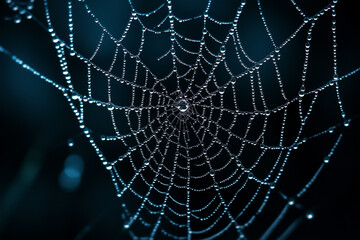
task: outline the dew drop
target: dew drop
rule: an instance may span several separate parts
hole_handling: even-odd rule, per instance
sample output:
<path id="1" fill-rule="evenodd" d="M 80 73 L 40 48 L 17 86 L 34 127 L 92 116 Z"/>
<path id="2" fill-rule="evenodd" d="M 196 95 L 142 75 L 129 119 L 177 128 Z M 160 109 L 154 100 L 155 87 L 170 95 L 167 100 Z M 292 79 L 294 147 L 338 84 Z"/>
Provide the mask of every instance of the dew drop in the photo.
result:
<path id="1" fill-rule="evenodd" d="M 108 110 L 110 111 L 114 110 L 114 107 L 110 102 L 107 107 Z"/>
<path id="2" fill-rule="evenodd" d="M 314 218 L 314 214 L 311 212 L 310 212 L 306 214 L 306 218 L 309 220 L 313 219 Z"/>
<path id="3" fill-rule="evenodd" d="M 74 145 L 74 141 L 71 139 L 69 139 L 67 143 L 67 144 L 69 147 L 73 147 Z"/>
<path id="4" fill-rule="evenodd" d="M 17 14 L 14 18 L 14 23 L 18 24 L 21 23 L 21 17 L 18 15 Z"/>
<path id="5" fill-rule="evenodd" d="M 145 167 L 146 166 L 149 165 L 149 159 L 145 159 L 144 162 Z"/>
<path id="6" fill-rule="evenodd" d="M 220 51 L 222 54 L 225 53 L 226 50 L 224 44 L 222 47 L 221 45 Z"/>
<path id="7" fill-rule="evenodd" d="M 241 229 L 244 228 L 240 225 L 237 225 L 236 228 L 237 229 Z"/>
<path id="8" fill-rule="evenodd" d="M 224 94 L 225 90 L 225 88 L 224 87 L 220 87 L 219 89 L 219 93 L 222 94 Z"/>
<path id="9" fill-rule="evenodd" d="M 242 167 L 240 166 L 242 165 L 240 160 L 237 160 L 236 163 L 238 167 Z"/>
<path id="10" fill-rule="evenodd" d="M 299 93 L 299 97 L 304 97 L 305 93 L 305 88 L 302 86 L 300 89 L 298 95 Z"/>

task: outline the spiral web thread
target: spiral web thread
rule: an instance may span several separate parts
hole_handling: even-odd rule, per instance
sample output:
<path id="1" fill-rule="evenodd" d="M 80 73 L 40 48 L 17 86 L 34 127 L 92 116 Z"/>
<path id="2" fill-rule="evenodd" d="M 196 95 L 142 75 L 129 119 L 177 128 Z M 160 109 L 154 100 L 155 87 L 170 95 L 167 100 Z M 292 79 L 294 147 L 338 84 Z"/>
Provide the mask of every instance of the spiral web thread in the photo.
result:
<path id="1" fill-rule="evenodd" d="M 136 207 L 124 204 L 124 226 L 133 238 L 161 238 L 165 236 L 176 239 L 214 238 L 229 230 L 235 230 L 239 238 L 246 239 L 246 230 L 256 219 L 267 204 L 272 192 L 277 190 L 277 184 L 292 153 L 309 140 L 332 132 L 341 125 L 333 126 L 309 137 L 304 137 L 304 128 L 320 93 L 329 88 L 335 88 L 338 105 L 344 126 L 348 126 L 350 122 L 343 109 L 339 87 L 339 82 L 356 73 L 359 69 L 339 77 L 337 73 L 336 0 L 314 15 L 308 17 L 293 0 L 292 4 L 303 21 L 283 43 L 275 43 L 259 0 L 257 2 L 259 15 L 273 48 L 262 60 L 256 62 L 247 53 L 241 42 L 237 26 L 241 15 L 246 9 L 246 1 L 241 1 L 232 22 L 218 21 L 210 15 L 213 1 L 209 0 L 203 14 L 189 19 L 180 19 L 172 10 L 172 1 L 168 0 L 149 13 L 138 12 L 129 0 L 132 13 L 123 33 L 118 39 L 102 24 L 85 0 L 80 0 L 76 5 L 91 18 L 101 31 L 98 44 L 92 55 L 85 58 L 74 46 L 74 28 L 76 24 L 76 16 L 73 20 L 73 1 L 68 1 L 68 39 L 61 39 L 53 26 L 47 0 L 43 0 L 47 24 L 43 25 L 52 37 L 66 84 L 62 85 L 46 77 L 0 46 L 0 51 L 11 56 L 13 60 L 59 90 L 67 100 L 83 131 L 101 161 L 111 175 L 118 197 L 133 199 L 137 202 Z M 333 78 L 321 87 L 309 91 L 305 90 L 306 76 L 310 54 L 312 33 L 319 18 L 331 14 L 333 66 Z M 293 40 L 303 29 L 307 30 L 301 85 L 297 96 L 288 98 L 278 66 L 283 48 Z M 164 77 L 158 77 L 141 59 L 146 38 L 163 34 L 169 37 L 171 48 L 156 61 L 172 61 L 172 70 Z M 113 135 L 97 135 L 86 123 L 85 105 L 92 105 L 106 110 L 111 119 Z M 332 155 L 341 139 L 340 135 L 318 169 L 293 199 L 281 193 L 285 201 L 283 209 L 261 238 L 266 239 L 290 207 L 308 190 Z M 276 73 L 277 83 L 283 102 L 275 107 L 269 107 L 271 102 L 263 88 L 262 66 L 269 63 Z M 68 58 L 79 59 L 87 68 L 87 93 L 81 94 L 74 87 L 74 80 L 68 67 Z M 300 124 L 295 137 L 291 142 L 285 144 L 288 110 L 289 106 L 298 106 Z M 109 39 L 116 48 L 110 66 L 104 68 L 97 65 L 95 60 L 105 41 Z M 199 20 L 204 21 L 200 38 L 194 39 L 177 32 L 176 25 Z M 250 81 L 252 110 L 244 110 L 237 96 L 240 81 Z M 105 77 L 107 86 L 107 100 L 98 100 L 94 95 L 94 72 Z M 276 137 L 266 135 L 269 120 L 274 114 L 280 115 L 281 126 L 276 138 L 278 144 L 269 144 L 267 139 Z M 118 105 L 113 100 L 115 93 L 113 89 L 117 85 L 125 86 L 131 94 L 131 104 L 126 106 Z M 136 51 L 129 50 L 124 43 L 134 25 L 141 26 L 140 45 Z M 125 149 L 118 158 L 107 157 L 99 145 L 109 142 L 115 143 Z M 229 28 L 224 39 L 218 39 L 207 27 L 208 23 Z M 148 28 L 146 20 L 164 11 L 168 11 L 157 25 Z M 231 50 L 239 65 L 234 71 L 228 62 L 228 54 Z M 261 131 L 255 137 L 250 132 L 259 118 Z M 249 160 L 244 155 L 248 148 L 256 152 L 256 157 Z M 186 43 L 198 45 L 198 52 L 186 49 Z M 305 97 L 310 97 L 311 102 L 307 109 L 302 104 Z M 121 125 L 116 121 L 119 115 L 127 119 Z M 170 81 L 176 88 L 172 91 L 165 83 Z M 217 47 L 216 51 L 208 47 L 210 42 Z M 114 68 L 120 69 L 121 74 L 114 74 Z M 205 76 L 203 81 L 198 81 L 198 75 Z M 180 54 L 188 57 L 183 61 Z M 136 67 L 129 68 L 130 63 Z"/>

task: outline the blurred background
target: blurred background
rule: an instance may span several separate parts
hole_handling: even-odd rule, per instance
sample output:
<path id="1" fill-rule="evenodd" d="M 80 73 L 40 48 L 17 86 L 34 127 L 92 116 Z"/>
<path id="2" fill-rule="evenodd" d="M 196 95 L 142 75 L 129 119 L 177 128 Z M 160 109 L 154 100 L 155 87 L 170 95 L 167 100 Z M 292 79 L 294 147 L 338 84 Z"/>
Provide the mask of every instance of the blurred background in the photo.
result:
<path id="1" fill-rule="evenodd" d="M 123 229 L 121 201 L 115 197 L 115 190 L 108 172 L 102 165 L 78 127 L 77 122 L 64 97 L 55 89 L 14 62 L 4 54 L 0 54 L 0 130 L 2 138 L 0 148 L 0 239 L 78 239 L 129 239 L 128 235 Z M 340 84 L 345 110 L 349 118 L 355 118 L 348 128 L 340 128 L 337 133 L 343 132 L 344 136 L 331 161 L 301 202 L 304 207 L 298 211 L 291 212 L 291 216 L 274 235 L 279 235 L 295 220 L 306 214 L 310 209 L 314 214 L 312 221 L 303 221 L 288 239 L 355 239 L 360 221 L 358 217 L 360 213 L 360 121 L 357 117 L 359 110 L 359 72 Z M 53 45 L 49 35 L 36 21 L 22 17 L 20 22 L 5 2 L 0 2 L 0 45 L 23 60 L 44 75 L 59 82 L 63 81 Z M 340 77 L 360 66 L 360 33 L 358 29 L 360 18 L 354 1 L 340 0 L 337 5 L 338 63 Z M 331 40 L 329 20 L 320 22 L 315 31 L 317 36 L 327 36 L 312 47 L 319 51 L 311 64 L 311 82 L 316 82 L 321 78 L 327 81 L 332 77 L 331 66 L 331 48 L 325 47 Z M 278 42 L 285 40 L 296 24 L 290 1 L 277 0 L 270 3 L 264 3 L 264 12 L 268 11 L 269 26 L 274 26 L 273 34 Z M 114 29 L 125 25 L 130 13 L 127 1 L 89 1 L 89 5 L 93 8 L 106 25 Z M 282 182 L 284 189 L 291 191 L 292 184 L 303 183 L 303 171 L 310 164 L 302 165 L 303 160 L 317 156 L 321 157 L 322 141 L 317 141 L 296 156 Z M 313 127 L 324 129 L 334 123 L 341 123 L 337 106 L 333 104 L 335 91 L 323 96 L 320 107 L 328 112 L 322 115 L 323 119 L 315 121 Z M 254 56 L 261 56 L 262 37 L 256 37 L 256 27 L 251 26 L 251 16 L 248 24 L 243 25 L 244 44 Z M 303 43 L 295 43 L 290 48 L 288 56 L 284 53 L 280 66 L 285 73 L 291 73 L 293 65 L 303 63 Z M 49 1 L 55 21 L 59 28 L 60 36 L 62 27 L 66 27 L 66 4 L 55 1 Z M 310 14 L 318 11 L 331 1 L 315 1 L 307 0 L 300 4 Z M 35 1 L 32 14 L 45 24 L 43 1 Z M 97 43 L 98 38 L 89 37 L 75 42 L 80 49 L 86 49 Z M 218 7 L 218 11 L 226 15 L 227 11 L 221 5 L 237 6 L 239 1 L 219 1 L 213 1 Z M 199 1 L 196 6 L 190 1 L 184 1 L 185 5 L 201 8 L 206 1 Z M 88 34 L 90 27 L 82 26 L 78 31 Z M 145 1 L 134 1 L 140 6 L 148 7 Z M 321 160 L 314 161 L 310 166 L 320 164 Z M 248 0 L 250 6 L 255 0 Z M 162 66 L 158 66 L 159 71 L 163 71 Z M 290 82 L 286 87 L 293 88 Z M 89 21 L 84 16 L 83 21 Z"/>

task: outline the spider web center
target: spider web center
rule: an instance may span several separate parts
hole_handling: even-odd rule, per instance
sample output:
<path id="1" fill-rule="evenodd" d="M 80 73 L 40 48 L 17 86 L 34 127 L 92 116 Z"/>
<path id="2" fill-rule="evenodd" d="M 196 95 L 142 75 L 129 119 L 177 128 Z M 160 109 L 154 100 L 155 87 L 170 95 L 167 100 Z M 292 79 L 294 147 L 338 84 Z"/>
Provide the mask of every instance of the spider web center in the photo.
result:
<path id="1" fill-rule="evenodd" d="M 179 111 L 184 113 L 184 112 L 188 111 L 189 107 L 189 105 L 188 101 L 187 101 L 184 99 L 180 99 L 176 104 L 176 106 Z"/>

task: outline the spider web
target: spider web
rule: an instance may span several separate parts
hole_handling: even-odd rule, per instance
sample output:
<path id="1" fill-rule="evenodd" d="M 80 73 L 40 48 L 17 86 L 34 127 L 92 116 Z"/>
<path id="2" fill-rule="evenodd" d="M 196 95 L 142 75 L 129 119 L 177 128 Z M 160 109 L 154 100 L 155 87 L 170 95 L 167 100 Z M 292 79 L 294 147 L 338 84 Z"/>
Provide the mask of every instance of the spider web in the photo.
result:
<path id="1" fill-rule="evenodd" d="M 64 81 L 59 83 L 46 77 L 0 46 L 0 51 L 11 56 L 13 60 L 59 90 L 67 100 L 82 130 L 104 166 L 110 173 L 118 197 L 123 199 L 124 227 L 133 238 L 161 238 L 165 236 L 176 239 L 214 238 L 228 231 L 234 231 L 240 239 L 247 239 L 247 230 L 261 215 L 274 193 L 280 193 L 284 205 L 261 236 L 266 240 L 290 208 L 306 193 L 334 152 L 342 137 L 341 133 L 336 137 L 324 158 L 299 190 L 291 197 L 279 190 L 278 183 L 292 154 L 312 140 L 332 133 L 343 125 L 347 127 L 351 121 L 344 112 L 339 86 L 339 82 L 356 73 L 359 69 L 342 76 L 338 76 L 337 61 L 336 14 L 336 0 L 312 15 L 306 14 L 294 0 L 289 1 L 300 19 L 299 24 L 285 40 L 279 41 L 272 32 L 260 0 L 255 1 L 257 13 L 271 49 L 260 57 L 251 57 L 242 41 L 240 24 L 249 4 L 242 0 L 234 9 L 230 20 L 218 20 L 212 0 L 207 1 L 201 14 L 187 18 L 178 16 L 175 3 L 169 0 L 153 6 L 153 10 L 145 12 L 137 9 L 136 2 L 129 1 L 130 16 L 122 34 L 118 36 L 96 14 L 90 3 L 84 0 L 67 2 L 67 39 L 60 37 L 53 22 L 48 0 L 44 0 L 45 25 L 33 18 L 49 32 L 56 50 Z M 326 17 L 330 20 L 332 63 L 331 70 L 333 77 L 316 87 L 308 87 L 308 73 L 313 33 L 319 20 Z M 308 135 L 305 131 L 321 94 L 329 89 L 335 89 L 337 106 L 342 122 Z M 300 82 L 292 84 L 288 77 L 281 74 L 279 65 L 286 47 L 305 33 Z M 75 9 L 89 18 L 98 30 L 96 49 L 90 53 L 82 53 L 81 46 L 76 46 L 76 17 L 72 17 Z M 109 64 L 104 64 L 102 51 L 113 49 Z M 81 77 L 72 77 L 72 65 L 85 70 Z M 156 41 L 165 46 L 166 51 L 158 55 Z"/>

